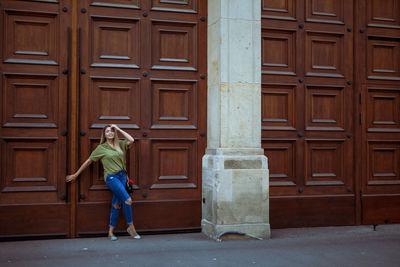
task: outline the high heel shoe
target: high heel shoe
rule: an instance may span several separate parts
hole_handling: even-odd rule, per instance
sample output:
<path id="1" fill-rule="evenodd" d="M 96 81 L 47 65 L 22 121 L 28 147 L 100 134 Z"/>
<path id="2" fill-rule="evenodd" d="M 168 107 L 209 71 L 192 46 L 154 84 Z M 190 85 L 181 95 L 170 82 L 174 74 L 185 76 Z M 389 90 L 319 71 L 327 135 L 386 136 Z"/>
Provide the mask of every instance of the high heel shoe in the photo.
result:
<path id="1" fill-rule="evenodd" d="M 111 237 L 109 234 L 108 239 L 112 241 L 116 241 L 118 238 L 117 237 L 113 235 Z"/>
<path id="2" fill-rule="evenodd" d="M 127 232 L 135 239 L 141 239 L 141 236 L 138 234 L 136 233 L 135 235 L 131 230 L 129 226 L 127 229 Z"/>

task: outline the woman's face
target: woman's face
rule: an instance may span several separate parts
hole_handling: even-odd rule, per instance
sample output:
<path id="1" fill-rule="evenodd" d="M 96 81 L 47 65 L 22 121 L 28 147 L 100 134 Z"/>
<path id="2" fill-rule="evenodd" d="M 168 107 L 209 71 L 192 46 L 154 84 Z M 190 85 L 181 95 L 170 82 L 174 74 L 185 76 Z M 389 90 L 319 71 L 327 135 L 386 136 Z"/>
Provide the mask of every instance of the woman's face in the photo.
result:
<path id="1" fill-rule="evenodd" d="M 107 127 L 105 130 L 105 136 L 107 140 L 111 139 L 112 141 L 114 138 L 114 131 L 111 127 Z"/>

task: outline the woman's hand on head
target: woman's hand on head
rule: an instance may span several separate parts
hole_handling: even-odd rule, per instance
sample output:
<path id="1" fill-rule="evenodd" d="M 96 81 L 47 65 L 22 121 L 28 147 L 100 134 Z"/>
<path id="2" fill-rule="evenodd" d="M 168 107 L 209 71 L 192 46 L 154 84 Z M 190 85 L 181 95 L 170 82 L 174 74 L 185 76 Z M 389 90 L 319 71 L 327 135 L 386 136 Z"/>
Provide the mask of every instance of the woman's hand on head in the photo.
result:
<path id="1" fill-rule="evenodd" d="M 111 128 L 115 130 L 113 131 L 117 130 L 121 130 L 120 129 L 116 124 L 111 124 Z"/>
<path id="2" fill-rule="evenodd" d="M 66 182 L 70 182 L 76 179 L 78 177 L 74 174 L 66 176 Z"/>

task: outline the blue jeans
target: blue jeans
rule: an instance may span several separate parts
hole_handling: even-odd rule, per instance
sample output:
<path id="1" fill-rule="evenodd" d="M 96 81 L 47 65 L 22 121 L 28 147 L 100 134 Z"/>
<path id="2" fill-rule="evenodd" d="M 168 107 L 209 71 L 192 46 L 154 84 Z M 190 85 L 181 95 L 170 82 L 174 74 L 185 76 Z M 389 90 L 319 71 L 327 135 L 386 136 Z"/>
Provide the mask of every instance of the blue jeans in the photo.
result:
<path id="1" fill-rule="evenodd" d="M 115 227 L 116 225 L 119 213 L 119 208 L 114 207 L 114 205 L 119 205 L 122 203 L 123 207 L 123 211 L 128 224 L 133 224 L 132 213 L 131 205 L 126 204 L 125 201 L 129 199 L 130 197 L 125 188 L 127 178 L 125 172 L 122 170 L 117 173 L 112 175 L 108 174 L 106 179 L 106 183 L 108 187 L 112 192 L 113 194 L 111 206 L 110 223 L 110 227 Z"/>

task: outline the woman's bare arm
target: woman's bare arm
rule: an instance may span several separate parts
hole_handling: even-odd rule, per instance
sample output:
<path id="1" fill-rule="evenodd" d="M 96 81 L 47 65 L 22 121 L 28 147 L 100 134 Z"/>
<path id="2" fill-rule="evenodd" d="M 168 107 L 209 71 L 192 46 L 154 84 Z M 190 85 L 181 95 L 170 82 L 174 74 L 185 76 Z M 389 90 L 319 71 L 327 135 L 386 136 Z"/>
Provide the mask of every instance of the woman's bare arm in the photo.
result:
<path id="1" fill-rule="evenodd" d="M 134 138 L 129 134 L 118 127 L 117 125 L 113 124 L 110 126 L 115 129 L 116 130 L 117 130 L 127 139 L 127 143 L 129 147 L 130 147 L 133 142 L 134 142 Z"/>
<path id="2" fill-rule="evenodd" d="M 94 161 L 89 158 L 89 159 L 86 160 L 81 166 L 78 170 L 78 171 L 73 174 L 69 175 L 66 177 L 66 181 L 69 182 L 75 180 L 89 165 Z"/>

